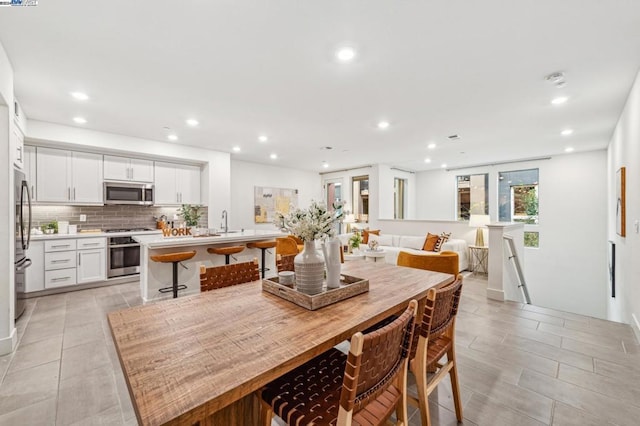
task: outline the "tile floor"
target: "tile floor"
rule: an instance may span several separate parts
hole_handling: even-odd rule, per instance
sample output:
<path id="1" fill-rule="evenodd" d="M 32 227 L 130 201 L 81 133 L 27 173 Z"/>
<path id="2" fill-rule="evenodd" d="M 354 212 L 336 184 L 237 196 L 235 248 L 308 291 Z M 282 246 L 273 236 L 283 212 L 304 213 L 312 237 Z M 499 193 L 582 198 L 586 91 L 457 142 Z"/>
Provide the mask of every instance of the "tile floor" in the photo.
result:
<path id="1" fill-rule="evenodd" d="M 640 348 L 629 326 L 534 306 L 490 301 L 485 298 L 486 280 L 468 275 L 465 283 L 457 327 L 457 351 L 464 409 L 464 425 L 637 425 L 640 417 Z M 19 344 L 15 353 L 0 358 L 0 425 L 133 425 L 137 424 L 110 334 L 105 313 L 140 304 L 137 283 L 79 291 L 29 300 L 27 310 L 17 324 Z M 456 425 L 449 381 L 445 379 L 431 397 L 431 417 L 434 425 Z M 419 411 L 410 407 L 410 425 L 420 425 Z"/>

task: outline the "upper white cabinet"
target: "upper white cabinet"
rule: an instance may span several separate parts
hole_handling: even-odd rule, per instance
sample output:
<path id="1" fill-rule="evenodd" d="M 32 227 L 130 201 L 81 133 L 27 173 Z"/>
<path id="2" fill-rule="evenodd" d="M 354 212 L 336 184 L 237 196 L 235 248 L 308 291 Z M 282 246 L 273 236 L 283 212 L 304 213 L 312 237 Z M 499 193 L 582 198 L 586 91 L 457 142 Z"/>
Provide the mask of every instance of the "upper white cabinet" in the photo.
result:
<path id="1" fill-rule="evenodd" d="M 104 180 L 110 180 L 133 181 L 140 182 L 154 182 L 154 169 L 152 161 L 139 159 L 105 155 L 104 158 Z"/>
<path id="2" fill-rule="evenodd" d="M 13 162 L 16 167 L 23 170 L 24 164 L 24 136 L 22 132 L 18 126 L 14 125 L 12 130 L 11 141 L 13 156 Z"/>
<path id="3" fill-rule="evenodd" d="M 36 152 L 38 201 L 72 204 L 103 204 L 103 199 L 103 167 L 102 155 L 98 154 L 71 151 L 39 147 Z"/>
<path id="4" fill-rule="evenodd" d="M 196 166 L 192 166 L 172 163 L 155 162 L 155 205 L 200 204 L 201 200 L 200 195 L 200 168 Z"/>
<path id="5" fill-rule="evenodd" d="M 23 170 L 25 174 L 30 187 L 32 201 L 37 201 L 36 180 L 36 147 L 27 145 L 24 145 L 24 165 Z"/>

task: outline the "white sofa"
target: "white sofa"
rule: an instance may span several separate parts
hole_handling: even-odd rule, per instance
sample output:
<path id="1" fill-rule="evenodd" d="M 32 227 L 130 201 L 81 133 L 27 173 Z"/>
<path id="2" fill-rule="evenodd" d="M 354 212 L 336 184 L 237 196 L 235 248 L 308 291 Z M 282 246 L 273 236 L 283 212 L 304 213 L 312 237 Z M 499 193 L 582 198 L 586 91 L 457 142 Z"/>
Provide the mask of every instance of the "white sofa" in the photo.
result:
<path id="1" fill-rule="evenodd" d="M 426 251 L 422 250 L 427 235 L 419 236 L 410 236 L 383 234 L 379 236 L 373 234 L 369 234 L 369 240 L 378 240 L 379 248 L 385 250 L 385 262 L 391 264 L 397 264 L 398 255 L 400 251 L 404 251 L 413 254 L 428 256 L 439 255 L 439 252 Z M 457 253 L 459 257 L 459 271 L 467 270 L 469 266 L 468 253 L 468 245 L 466 241 L 462 239 L 450 239 L 442 245 L 441 251 L 452 251 Z M 339 237 L 343 245 L 347 245 L 352 234 L 340 234 Z M 366 246 L 361 246 L 361 248 L 366 248 Z"/>

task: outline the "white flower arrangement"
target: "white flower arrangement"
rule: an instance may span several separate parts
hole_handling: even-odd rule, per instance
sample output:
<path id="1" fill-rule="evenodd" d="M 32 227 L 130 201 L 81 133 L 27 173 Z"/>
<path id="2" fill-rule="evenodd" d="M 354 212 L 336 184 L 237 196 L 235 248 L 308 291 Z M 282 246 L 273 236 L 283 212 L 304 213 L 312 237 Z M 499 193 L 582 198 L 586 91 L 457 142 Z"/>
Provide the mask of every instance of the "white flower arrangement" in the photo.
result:
<path id="1" fill-rule="evenodd" d="M 280 228 L 288 231 L 304 241 L 325 240 L 336 235 L 336 230 L 334 225 L 342 219 L 343 213 L 342 208 L 344 203 L 338 202 L 333 204 L 335 211 L 332 212 L 328 210 L 325 204 L 312 201 L 308 209 L 296 209 L 285 216 L 278 212 L 275 214 L 274 224 Z"/>

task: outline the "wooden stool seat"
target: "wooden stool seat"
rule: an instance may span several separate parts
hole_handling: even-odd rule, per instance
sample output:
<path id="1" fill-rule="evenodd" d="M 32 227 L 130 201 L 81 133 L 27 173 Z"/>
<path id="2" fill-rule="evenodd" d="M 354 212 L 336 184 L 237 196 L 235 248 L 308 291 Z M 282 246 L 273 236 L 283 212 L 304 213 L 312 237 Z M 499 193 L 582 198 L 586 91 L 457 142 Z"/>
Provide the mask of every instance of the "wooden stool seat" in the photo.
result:
<path id="1" fill-rule="evenodd" d="M 151 260 L 156 262 L 167 263 L 180 262 L 188 260 L 194 257 L 197 251 L 189 251 L 191 252 L 186 252 L 170 253 L 150 256 Z"/>
<path id="2" fill-rule="evenodd" d="M 256 242 L 251 242 L 247 243 L 247 247 L 250 248 L 267 249 L 276 247 L 277 243 L 276 241 L 258 241 Z"/>
<path id="3" fill-rule="evenodd" d="M 207 252 L 211 254 L 224 255 L 225 257 L 225 264 L 228 265 L 230 264 L 230 256 L 242 252 L 245 248 L 245 246 L 229 246 L 225 247 L 217 247 L 207 248 Z"/>
<path id="4" fill-rule="evenodd" d="M 152 261 L 164 263 L 172 263 L 173 270 L 172 273 L 172 286 L 159 289 L 158 291 L 162 293 L 171 292 L 173 293 L 173 298 L 177 298 L 179 290 L 187 289 L 187 285 L 178 285 L 178 268 L 177 270 L 178 263 L 191 259 L 196 255 L 196 250 L 193 251 L 162 254 L 149 256 Z"/>
<path id="5" fill-rule="evenodd" d="M 254 249 L 261 249 L 261 258 L 262 262 L 261 267 L 261 277 L 265 279 L 265 271 L 270 269 L 266 268 L 265 261 L 265 253 L 267 249 L 273 248 L 277 246 L 277 242 L 274 240 L 269 240 L 265 241 L 259 241 L 251 242 L 247 243 L 247 248 Z"/>

